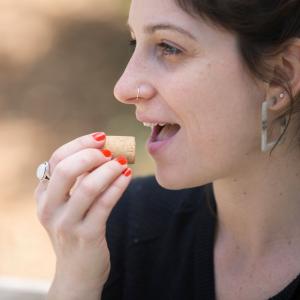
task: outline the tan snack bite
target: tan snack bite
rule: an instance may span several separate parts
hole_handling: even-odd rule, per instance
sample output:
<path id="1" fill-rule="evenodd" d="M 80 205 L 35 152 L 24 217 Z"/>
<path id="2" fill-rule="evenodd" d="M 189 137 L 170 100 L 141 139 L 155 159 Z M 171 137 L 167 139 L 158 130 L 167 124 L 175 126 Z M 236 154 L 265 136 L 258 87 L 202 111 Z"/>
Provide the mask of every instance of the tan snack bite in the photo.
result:
<path id="1" fill-rule="evenodd" d="M 121 155 L 126 157 L 127 161 L 128 159 L 128 164 L 134 164 L 135 162 L 135 154 L 136 144 L 135 137 L 129 136 L 108 136 L 107 135 L 106 140 L 104 147 L 105 148 L 111 151 L 113 155 L 113 157 L 117 157 Z"/>

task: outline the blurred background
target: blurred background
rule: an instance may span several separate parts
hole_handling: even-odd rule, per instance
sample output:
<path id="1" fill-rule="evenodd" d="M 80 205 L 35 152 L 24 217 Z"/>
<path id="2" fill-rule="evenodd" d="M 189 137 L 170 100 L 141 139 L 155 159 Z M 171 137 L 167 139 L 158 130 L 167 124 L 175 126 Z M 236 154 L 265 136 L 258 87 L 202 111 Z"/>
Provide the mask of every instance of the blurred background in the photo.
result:
<path id="1" fill-rule="evenodd" d="M 134 135 L 137 139 L 137 160 L 133 168 L 134 176 L 153 174 L 154 165 L 144 146 L 150 130 L 143 127 L 135 120 L 134 107 L 125 106 L 116 101 L 113 96 L 113 86 L 125 67 L 130 55 L 128 44 L 129 36 L 126 25 L 129 1 L 117 0 L 0 0 L 0 102 L 1 110 L 0 126 L 1 148 L 0 163 L 1 167 L 0 186 L 0 279 L 9 278 L 49 281 L 53 275 L 55 261 L 51 246 L 46 233 L 37 220 L 35 203 L 33 192 L 36 185 L 35 171 L 38 164 L 48 158 L 54 149 L 60 145 L 81 135 L 97 131 L 104 131 L 110 135 Z"/>

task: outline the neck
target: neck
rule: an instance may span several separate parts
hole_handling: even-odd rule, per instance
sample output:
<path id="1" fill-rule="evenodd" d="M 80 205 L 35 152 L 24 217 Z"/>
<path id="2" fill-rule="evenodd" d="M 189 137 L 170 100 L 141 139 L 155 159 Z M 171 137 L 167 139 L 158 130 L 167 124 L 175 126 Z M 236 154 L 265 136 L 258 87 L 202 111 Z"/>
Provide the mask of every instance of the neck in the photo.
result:
<path id="1" fill-rule="evenodd" d="M 244 168 L 229 178 L 219 179 L 213 183 L 214 193 L 218 209 L 218 225 L 217 236 L 222 236 L 222 240 L 230 241 L 232 245 L 248 255 L 254 257 L 261 256 L 278 247 L 288 247 L 294 244 L 300 250 L 300 171 L 299 158 L 300 154 L 296 153 L 287 155 L 282 153 L 275 154 L 276 149 L 271 158 L 256 159 L 256 163 L 251 162 Z"/>

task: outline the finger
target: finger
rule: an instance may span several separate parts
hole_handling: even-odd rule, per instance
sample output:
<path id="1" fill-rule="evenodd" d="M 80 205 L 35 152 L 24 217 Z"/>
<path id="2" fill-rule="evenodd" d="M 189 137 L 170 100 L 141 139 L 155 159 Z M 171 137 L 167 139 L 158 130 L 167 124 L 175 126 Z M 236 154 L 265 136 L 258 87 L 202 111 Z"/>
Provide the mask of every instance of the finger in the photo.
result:
<path id="1" fill-rule="evenodd" d="M 104 146 L 105 141 L 106 137 L 105 133 L 101 132 L 97 132 L 92 134 L 80 137 L 64 145 L 56 150 L 51 157 L 49 161 L 50 167 L 50 174 L 55 167 L 58 163 L 67 157 L 83 149 L 88 148 L 100 148 Z M 45 191 L 48 181 L 43 181 L 38 184 L 35 194 L 38 196 Z"/>
<path id="2" fill-rule="evenodd" d="M 38 200 L 42 195 L 45 191 L 47 187 L 47 182 L 40 182 L 37 186 L 34 192 L 34 197 L 36 200 L 37 202 Z"/>
<path id="3" fill-rule="evenodd" d="M 109 187 L 109 188 L 98 197 L 89 210 L 84 219 L 81 226 L 83 227 L 89 232 L 93 233 L 93 232 L 105 229 L 108 218 L 112 210 L 118 202 L 123 194 L 127 188 L 132 178 L 132 170 L 128 167 L 125 174 L 121 174 Z"/>
<path id="4" fill-rule="evenodd" d="M 68 157 L 59 163 L 54 170 L 50 180 L 48 184 L 47 193 L 47 207 L 48 211 L 53 211 L 63 204 L 69 197 L 70 192 L 72 187 L 75 183 L 78 177 L 90 171 L 111 160 L 112 156 L 110 152 L 104 150 L 92 149 L 85 149 Z"/>
<path id="5" fill-rule="evenodd" d="M 82 181 L 89 173 L 90 172 L 87 172 L 78 177 L 75 183 L 71 188 L 69 194 L 70 198 L 72 196 L 73 192 L 78 186 Z"/>
<path id="6" fill-rule="evenodd" d="M 50 167 L 50 172 L 55 169 L 56 165 L 63 160 L 69 156 L 84 149 L 89 148 L 101 148 L 104 146 L 106 137 L 105 133 L 101 132 L 97 132 L 95 133 L 80 137 L 67 143 L 56 150 L 51 157 L 49 161 Z"/>
<path id="7" fill-rule="evenodd" d="M 48 180 L 44 181 L 40 181 L 40 182 L 37 186 L 34 191 L 34 197 L 36 201 L 36 205 L 41 205 L 39 204 L 44 202 L 45 195 L 45 192 L 47 188 L 48 184 Z"/>
<path id="8" fill-rule="evenodd" d="M 108 188 L 122 173 L 127 167 L 127 161 L 123 158 L 118 158 L 103 165 L 84 178 L 75 190 L 72 195 L 68 204 L 68 208 L 69 221 L 72 223 L 77 223 L 81 221 L 84 217 L 92 205 L 96 198 Z"/>
<path id="9" fill-rule="evenodd" d="M 38 186 L 35 191 L 36 205 L 36 210 L 37 216 L 42 225 L 46 228 L 51 218 L 50 213 L 49 215 L 47 209 L 45 209 L 44 210 L 46 201 L 45 196 L 46 193 L 45 192 L 40 190 Z"/>

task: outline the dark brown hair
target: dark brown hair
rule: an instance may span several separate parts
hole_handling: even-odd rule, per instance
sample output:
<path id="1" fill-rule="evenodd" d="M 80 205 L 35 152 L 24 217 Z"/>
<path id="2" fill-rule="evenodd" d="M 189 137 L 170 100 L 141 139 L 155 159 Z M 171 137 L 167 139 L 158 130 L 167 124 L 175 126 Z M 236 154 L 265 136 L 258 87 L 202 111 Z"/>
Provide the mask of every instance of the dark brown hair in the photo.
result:
<path id="1" fill-rule="evenodd" d="M 222 28 L 234 33 L 237 37 L 240 52 L 247 68 L 255 77 L 269 83 L 273 83 L 282 87 L 289 95 L 291 99 L 291 106 L 279 119 L 289 114 L 289 120 L 284 132 L 277 143 L 272 150 L 272 152 L 286 132 L 293 114 L 300 111 L 300 97 L 299 92 L 296 96 L 292 89 L 287 75 L 278 66 L 274 68 L 268 63 L 273 58 L 280 53 L 296 38 L 300 37 L 300 0 L 175 0 L 178 5 L 185 11 L 191 15 L 198 16 L 207 21 Z"/>

